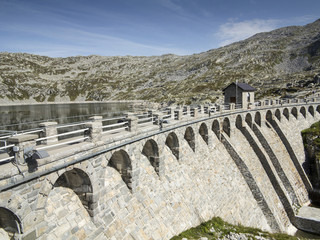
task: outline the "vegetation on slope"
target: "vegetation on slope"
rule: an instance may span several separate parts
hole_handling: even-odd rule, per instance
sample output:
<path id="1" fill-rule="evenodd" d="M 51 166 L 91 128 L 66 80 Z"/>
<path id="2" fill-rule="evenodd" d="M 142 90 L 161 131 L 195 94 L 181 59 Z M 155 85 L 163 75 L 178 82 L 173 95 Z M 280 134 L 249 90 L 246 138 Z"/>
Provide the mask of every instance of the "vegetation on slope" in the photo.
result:
<path id="1" fill-rule="evenodd" d="M 303 130 L 301 134 L 302 134 L 304 146 L 306 154 L 306 160 L 305 169 L 313 186 L 313 190 L 309 192 L 309 197 L 311 200 L 312 204 L 320 206 L 320 122 L 316 122 L 318 123 L 313 124 L 310 128 Z"/>
<path id="2" fill-rule="evenodd" d="M 267 33 L 260 33 L 248 39 L 221 48 L 187 56 L 178 56 L 170 54 L 160 56 L 144 57 L 125 56 L 121 57 L 83 56 L 63 58 L 53 58 L 22 53 L 0 53 L 0 100 L 15 101 L 33 99 L 37 101 L 84 100 L 105 100 L 144 99 L 161 102 L 175 102 L 179 103 L 202 102 L 214 102 L 221 94 L 221 90 L 230 83 L 235 81 L 246 82 L 251 84 L 259 90 L 257 96 L 262 97 L 270 95 L 281 96 L 290 96 L 306 89 L 312 90 L 320 84 L 320 20 L 305 26 L 281 28 Z"/>
<path id="3" fill-rule="evenodd" d="M 180 240 L 184 239 L 193 240 L 203 239 L 207 238 L 208 240 L 215 239 L 251 239 L 255 240 L 257 239 L 264 240 L 262 239 L 289 240 L 294 240 L 299 238 L 284 234 L 272 234 L 255 228 L 245 227 L 241 225 L 235 226 L 225 222 L 219 217 L 214 218 L 196 227 L 190 229 L 170 239 L 173 240 Z"/>

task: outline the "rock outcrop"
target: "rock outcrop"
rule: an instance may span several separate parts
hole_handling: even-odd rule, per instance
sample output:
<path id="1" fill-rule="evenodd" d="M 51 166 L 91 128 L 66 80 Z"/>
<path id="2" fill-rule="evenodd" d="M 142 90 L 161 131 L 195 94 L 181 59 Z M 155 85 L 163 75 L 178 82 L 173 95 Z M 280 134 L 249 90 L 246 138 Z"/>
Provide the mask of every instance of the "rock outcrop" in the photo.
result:
<path id="1" fill-rule="evenodd" d="M 303 26 L 295 26 L 282 28 L 269 32 L 257 34 L 245 40 L 220 48 L 197 54 L 186 56 L 167 55 L 147 57 L 129 56 L 116 57 L 94 56 L 81 56 L 62 58 L 53 58 L 22 53 L 0 53 L 0 101 L 5 102 L 27 100 L 40 102 L 47 101 L 103 100 L 144 99 L 161 102 L 175 102 L 179 103 L 202 102 L 215 102 L 221 95 L 221 89 L 235 80 L 248 82 L 259 90 L 258 97 L 273 95 L 285 97 L 296 94 L 307 95 L 317 90 L 320 80 L 320 19 L 310 24 Z"/>

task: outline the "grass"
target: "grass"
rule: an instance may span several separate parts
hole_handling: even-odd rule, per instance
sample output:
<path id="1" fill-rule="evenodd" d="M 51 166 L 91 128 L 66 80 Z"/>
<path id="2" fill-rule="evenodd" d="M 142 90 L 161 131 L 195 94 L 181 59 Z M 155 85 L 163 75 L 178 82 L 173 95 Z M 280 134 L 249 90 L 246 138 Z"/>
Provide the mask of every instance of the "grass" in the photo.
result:
<path id="1" fill-rule="evenodd" d="M 232 233 L 241 233 L 246 234 L 248 239 L 256 239 L 255 236 L 263 237 L 268 239 L 283 240 L 295 240 L 299 238 L 284 234 L 280 233 L 272 234 L 261 230 L 256 228 L 247 227 L 240 225 L 233 225 L 228 223 L 224 221 L 218 217 L 214 217 L 214 218 L 197 226 L 179 234 L 178 236 L 174 236 L 171 240 L 180 240 L 186 238 L 189 240 L 196 240 L 202 237 L 205 237 L 209 239 L 215 239 L 222 238 Z"/>

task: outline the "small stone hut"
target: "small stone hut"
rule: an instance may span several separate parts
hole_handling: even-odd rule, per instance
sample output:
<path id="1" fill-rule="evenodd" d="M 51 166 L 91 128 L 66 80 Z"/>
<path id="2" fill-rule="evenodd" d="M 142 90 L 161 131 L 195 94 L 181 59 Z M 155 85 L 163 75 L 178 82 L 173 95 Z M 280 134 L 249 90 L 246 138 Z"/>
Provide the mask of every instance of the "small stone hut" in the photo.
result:
<path id="1" fill-rule="evenodd" d="M 246 109 L 251 107 L 254 106 L 254 93 L 256 90 L 255 88 L 246 83 L 235 83 L 233 82 L 225 88 L 223 89 L 224 97 L 224 104 L 229 104 L 233 103 L 237 105 L 241 103 L 242 107 Z"/>

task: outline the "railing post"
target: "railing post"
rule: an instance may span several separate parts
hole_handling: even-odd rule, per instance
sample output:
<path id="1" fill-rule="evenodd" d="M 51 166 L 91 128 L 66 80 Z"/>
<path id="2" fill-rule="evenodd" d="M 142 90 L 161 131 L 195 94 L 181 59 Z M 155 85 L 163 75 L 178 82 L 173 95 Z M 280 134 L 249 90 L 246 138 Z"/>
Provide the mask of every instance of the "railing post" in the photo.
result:
<path id="1" fill-rule="evenodd" d="M 205 114 L 205 107 L 202 105 L 200 105 L 200 109 L 198 110 L 200 110 L 200 114 L 203 114 L 201 115 Z"/>
<path id="2" fill-rule="evenodd" d="M 198 117 L 198 108 L 197 107 L 194 107 L 190 108 L 190 116 L 192 116 L 191 112 L 193 112 L 193 117 L 196 117 L 194 118 Z"/>
<path id="3" fill-rule="evenodd" d="M 58 134 L 57 127 L 58 122 L 44 122 L 39 124 L 39 127 L 43 129 L 43 131 L 40 135 L 41 139 L 43 137 L 47 137 L 56 136 L 56 137 L 49 138 L 43 141 L 42 143 L 46 144 L 48 144 L 46 145 L 58 142 L 58 138 L 56 135 Z"/>
<path id="4" fill-rule="evenodd" d="M 157 112 L 153 115 L 155 116 L 157 120 L 156 119 L 155 124 L 159 126 L 160 130 L 162 130 L 163 124 L 163 113 L 161 112 Z"/>
<path id="5" fill-rule="evenodd" d="M 231 111 L 235 110 L 235 104 L 234 103 L 230 103 L 230 109 Z"/>
<path id="6" fill-rule="evenodd" d="M 85 124 L 86 129 L 87 128 L 89 128 L 89 135 L 91 139 L 97 141 L 101 140 L 102 132 L 102 116 L 94 116 L 89 118 L 90 121 Z"/>
<path id="7" fill-rule="evenodd" d="M 131 132 L 137 131 L 138 127 L 138 119 L 137 115 L 136 117 L 134 113 L 127 113 L 126 119 L 128 123 L 128 131 Z"/>
<path id="8" fill-rule="evenodd" d="M 22 164 L 26 163 L 24 153 L 31 152 L 36 145 L 36 141 L 35 141 L 39 136 L 36 134 L 26 134 L 22 135 L 15 136 L 8 138 L 8 145 L 13 144 L 15 145 L 14 150 L 15 160 L 16 158 L 17 163 Z"/>
<path id="9" fill-rule="evenodd" d="M 172 107 L 168 107 L 168 111 L 170 115 L 170 118 L 168 118 L 174 120 L 174 111 Z"/>
<path id="10" fill-rule="evenodd" d="M 183 116 L 183 109 L 182 108 L 178 108 L 175 110 L 175 114 L 177 114 L 177 119 L 175 120 L 182 120 Z"/>

